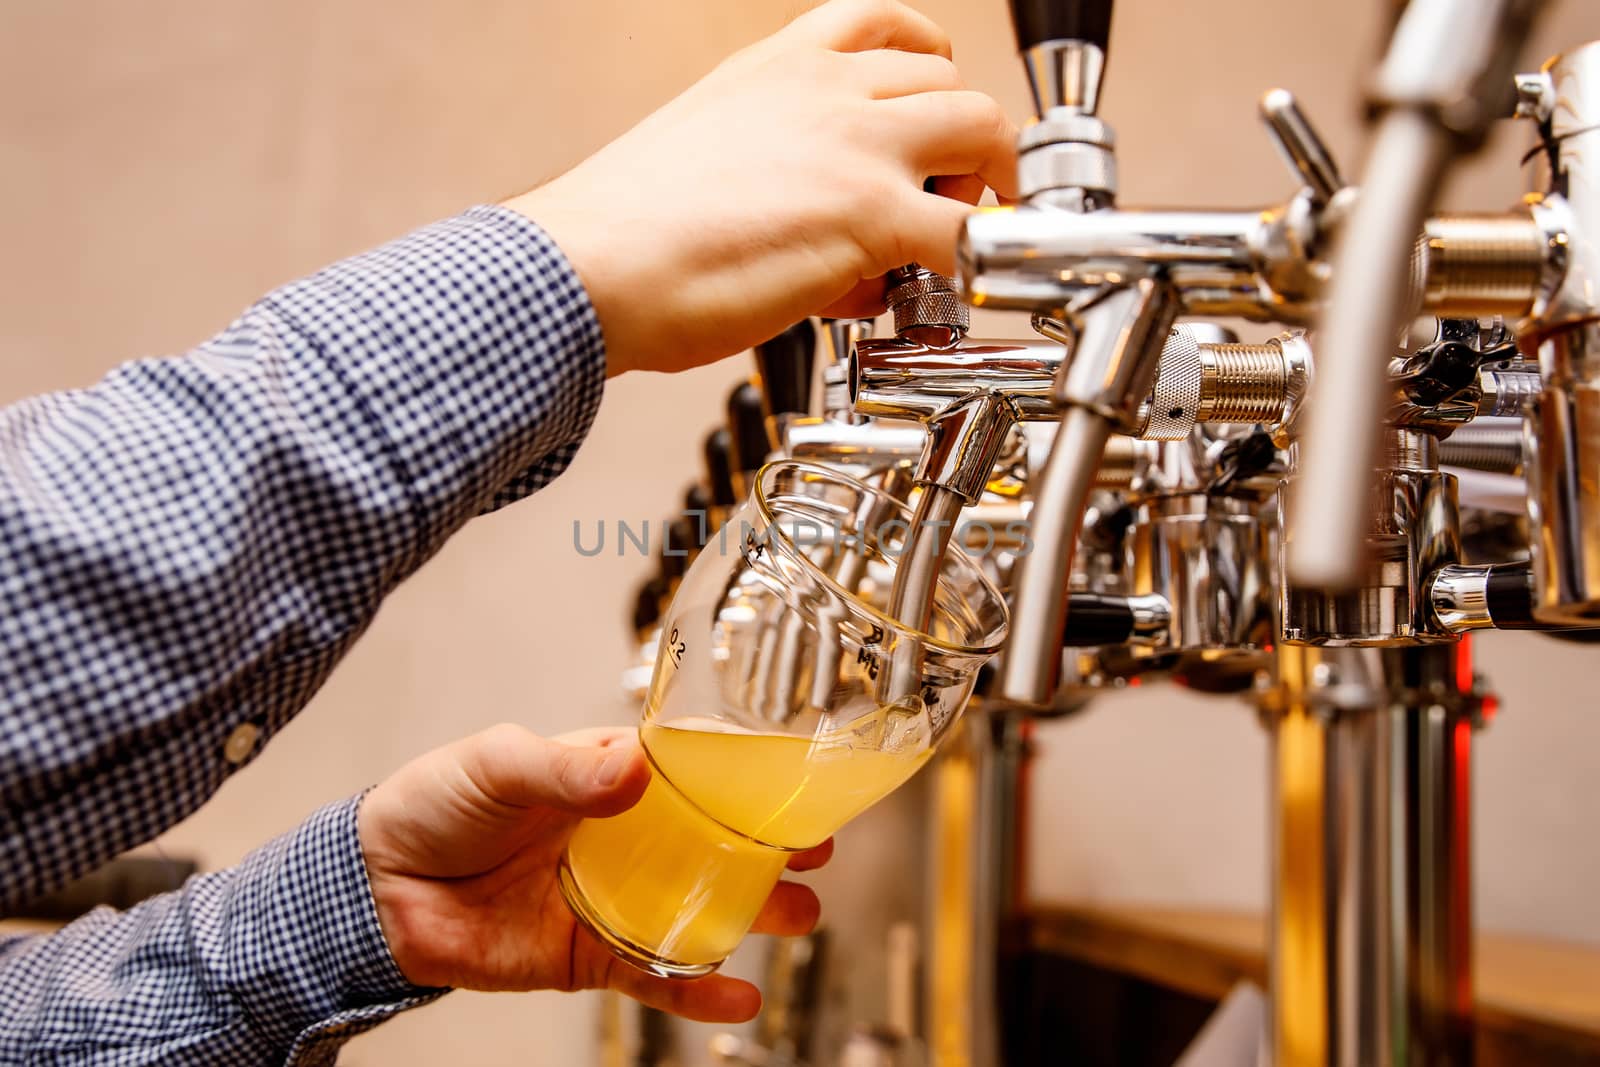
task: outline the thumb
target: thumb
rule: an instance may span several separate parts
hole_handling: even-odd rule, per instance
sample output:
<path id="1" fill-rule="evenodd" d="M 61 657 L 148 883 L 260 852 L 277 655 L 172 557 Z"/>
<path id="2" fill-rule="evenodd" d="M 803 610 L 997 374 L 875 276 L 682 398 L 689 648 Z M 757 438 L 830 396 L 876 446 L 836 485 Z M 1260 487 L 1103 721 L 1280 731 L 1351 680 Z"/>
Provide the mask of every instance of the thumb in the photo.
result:
<path id="1" fill-rule="evenodd" d="M 469 752 L 463 762 L 475 783 L 492 800 L 514 807 L 548 807 L 581 817 L 603 817 L 617 814 L 636 804 L 649 780 L 648 764 L 636 740 L 609 738 L 606 745 L 567 744 L 540 736 L 520 726 L 503 725 L 481 733 L 468 740 Z"/>

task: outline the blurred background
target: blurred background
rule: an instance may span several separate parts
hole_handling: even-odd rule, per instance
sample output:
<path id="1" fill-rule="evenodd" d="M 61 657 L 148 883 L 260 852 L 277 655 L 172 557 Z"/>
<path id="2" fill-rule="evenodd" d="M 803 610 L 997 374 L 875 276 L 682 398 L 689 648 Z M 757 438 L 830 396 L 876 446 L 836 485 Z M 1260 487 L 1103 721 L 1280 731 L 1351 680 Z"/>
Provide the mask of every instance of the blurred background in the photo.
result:
<path id="1" fill-rule="evenodd" d="M 145 0 L 9 0 L 0 14 L 0 401 L 87 384 L 120 360 L 188 349 L 275 285 L 472 204 L 502 198 L 560 173 L 693 81 L 728 53 L 776 29 L 806 4 L 771 0 L 520 2 Z M 634 590 L 654 564 L 636 554 L 583 557 L 574 548 L 574 523 L 660 521 L 699 471 L 699 443 L 750 360 L 738 358 L 683 376 L 636 375 L 611 383 L 591 438 L 567 475 L 535 498 L 474 523 L 396 594 L 311 706 L 197 815 L 161 838 L 158 847 L 214 868 L 232 863 L 324 802 L 358 791 L 425 749 L 504 719 L 547 733 L 632 718 L 617 681 L 633 650 L 627 618 Z M 1127 691 L 1039 731 L 1029 892 L 1042 900 L 1266 907 L 1266 737 L 1247 705 L 1159 688 Z M 1227 206 L 1275 200 L 1290 181 L 1255 122 L 1255 98 L 1275 84 L 1295 90 L 1349 174 L 1357 174 L 1362 136 L 1358 89 L 1376 54 L 1385 3 L 1312 0 L 1121 0 L 1102 114 L 1117 128 L 1125 204 Z M 1529 634 L 1494 633 L 1478 641 L 1478 661 L 1502 697 L 1502 710 L 1477 745 L 1477 911 L 1480 928 L 1599 943 L 1600 658 Z M 582 1064 L 593 1062 L 598 996 L 455 994 L 354 1041 L 342 1063 Z M 964 76 L 1023 118 L 1026 92 L 1003 0 L 917 0 L 951 34 Z M 1524 129 L 1515 129 L 1455 177 L 1445 206 L 1492 210 L 1520 196 Z M 1600 7 L 1591 0 L 1553 0 L 1525 63 L 1600 34 Z M 976 334 L 1021 335 L 1024 320 L 979 315 Z M 835 862 L 847 879 L 851 846 Z"/>

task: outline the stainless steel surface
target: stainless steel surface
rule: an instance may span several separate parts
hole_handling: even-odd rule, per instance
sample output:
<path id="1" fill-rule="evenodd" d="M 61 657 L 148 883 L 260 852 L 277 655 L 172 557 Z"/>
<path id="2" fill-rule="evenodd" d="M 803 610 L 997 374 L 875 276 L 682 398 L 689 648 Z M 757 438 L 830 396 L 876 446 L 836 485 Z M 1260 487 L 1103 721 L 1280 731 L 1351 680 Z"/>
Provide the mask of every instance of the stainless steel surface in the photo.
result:
<path id="1" fill-rule="evenodd" d="M 1270 89 L 1260 100 L 1259 110 L 1280 152 L 1311 193 L 1313 207 L 1321 210 L 1346 185 L 1333 158 L 1299 107 L 1293 95 L 1285 89 Z"/>
<path id="2" fill-rule="evenodd" d="M 1073 554 L 1082 518 L 1083 506 L 1094 483 L 1094 472 L 1111 432 L 1110 422 L 1086 409 L 1076 407 L 1064 413 L 1050 457 L 1034 490 L 1035 504 L 1031 526 L 1032 550 L 1019 560 L 1014 576 L 1013 624 L 1011 641 L 1004 653 L 1000 689 L 1003 699 L 1028 704 L 1043 704 L 1050 698 L 1060 669 L 1062 635 L 1065 627 L 1066 594 L 1070 586 Z M 1041 499 L 1051 501 L 1050 507 L 1040 508 Z"/>
<path id="3" fill-rule="evenodd" d="M 889 597 L 889 613 L 892 618 L 920 632 L 928 632 L 941 567 L 965 500 L 958 492 L 919 480 L 921 491 L 908 530 L 900 547 L 900 558 Z M 889 669 L 880 681 L 880 700 L 885 706 L 919 698 L 919 681 L 923 671 L 921 645 L 917 640 L 901 640 L 892 650 Z"/>
<path id="4" fill-rule="evenodd" d="M 1477 413 L 1479 417 L 1503 418 L 1521 420 L 1532 400 L 1542 391 L 1542 380 L 1536 365 L 1518 364 L 1508 368 L 1481 370 L 1479 377 L 1480 396 Z"/>
<path id="5" fill-rule="evenodd" d="M 790 458 L 832 463 L 845 467 L 876 470 L 915 463 L 921 455 L 926 436 L 925 429 L 914 423 L 896 423 L 885 420 L 855 423 L 832 418 L 795 419 L 787 424 L 780 448 Z"/>
<path id="6" fill-rule="evenodd" d="M 1501 315 L 1519 318 L 1528 314 L 1539 294 L 1545 271 L 1546 238 L 1530 214 L 1524 211 L 1517 214 L 1486 216 L 1445 216 L 1429 219 L 1424 228 L 1425 279 L 1422 308 L 1434 314 Z"/>
<path id="7" fill-rule="evenodd" d="M 973 393 L 988 391 L 1004 393 L 1015 403 L 1023 419 L 1053 419 L 1057 413 L 1052 400 L 1054 380 L 1071 353 L 1054 341 L 967 341 L 943 347 L 895 338 L 861 341 L 848 365 L 851 402 L 856 413 L 876 418 L 925 420 Z"/>
<path id="8" fill-rule="evenodd" d="M 1071 359 L 1057 374 L 1052 397 L 1059 409 L 1082 408 L 1112 422 L 1118 428 L 1129 425 L 1140 401 L 1147 395 L 1156 374 L 1162 352 L 1179 308 L 1172 290 L 1165 280 L 1142 276 L 1114 288 L 1105 289 L 1073 311 L 1078 337 Z"/>
<path id="9" fill-rule="evenodd" d="M 1304 489 L 1295 501 L 1297 535 L 1287 563 L 1294 582 L 1336 591 L 1354 588 L 1362 579 L 1361 541 L 1367 504 L 1366 479 L 1373 466 L 1384 399 L 1382 367 L 1415 308 L 1407 305 L 1412 256 L 1449 160 L 1479 143 L 1492 120 L 1511 113 L 1515 99 L 1510 71 L 1539 0 L 1413 0 L 1404 8 L 1375 81 L 1375 98 L 1385 111 L 1374 134 L 1359 197 L 1334 249 L 1331 286 L 1319 341 L 1321 381 L 1310 411 L 1304 450 Z"/>
<path id="10" fill-rule="evenodd" d="M 1036 114 L 1042 116 L 1057 107 L 1089 115 L 1097 111 L 1105 60 L 1103 50 L 1093 43 L 1077 40 L 1046 41 L 1029 49 L 1022 55 Z"/>
<path id="11" fill-rule="evenodd" d="M 965 722 L 966 742 L 930 767 L 938 781 L 923 1020 L 906 1008 L 907 973 L 889 1027 L 859 1028 L 846 1046 L 866 1063 L 915 1056 L 924 1037 L 936 1063 L 998 1064 L 995 930 L 1013 899 L 1021 725 L 1029 716 L 1069 712 L 1106 687 L 1165 679 L 1211 691 L 1242 691 L 1276 660 L 1279 685 L 1260 691 L 1274 743 L 1273 1041 L 1278 1064 L 1463 1063 L 1470 998 L 1467 761 L 1479 695 L 1461 658 L 1463 633 L 1518 623 L 1486 566 L 1463 566 L 1457 482 L 1444 462 L 1493 491 L 1473 501 L 1530 515 L 1541 611 L 1552 623 L 1600 619 L 1600 252 L 1600 45 L 1573 50 L 1536 75 L 1492 79 L 1529 6 L 1519 0 L 1411 0 L 1375 89 L 1382 120 L 1363 192 L 1351 188 L 1289 93 L 1268 92 L 1260 111 L 1301 186 L 1282 202 L 1257 210 L 1119 210 L 1113 130 L 1096 115 L 1104 53 L 1085 42 L 1046 41 L 1025 55 L 1039 117 L 1019 138 L 1022 205 L 976 212 L 960 234 L 958 284 L 910 266 L 892 279 L 897 338 L 866 340 L 860 323 L 826 325 L 823 418 L 791 420 L 780 444 L 787 454 L 920 487 L 907 564 L 893 588 L 843 553 L 833 576 L 915 624 L 950 539 L 969 547 L 1013 602 L 1013 637 L 983 711 Z M 1499 215 L 1424 217 L 1449 158 L 1478 137 L 1492 96 L 1541 125 L 1545 195 Z M 957 291 L 979 306 L 1032 312 L 1040 341 L 968 340 Z M 1301 332 L 1247 345 L 1179 315 L 1323 326 L 1315 385 L 1311 341 Z M 761 642 L 780 689 L 805 684 L 790 636 L 776 631 Z M 918 649 L 906 643 L 890 656 L 879 697 L 908 700 Z M 1087 633 L 1132 631 L 1119 644 L 1066 651 L 1061 646 L 1074 594 Z M 1354 586 L 1320 585 L 1343 565 L 1328 549 L 1353 529 L 1360 535 Z M 1518 532 L 1474 541 L 1474 560 L 1513 560 L 1527 545 Z M 1431 343 L 1399 323 L 1420 309 L 1447 316 Z M 823 639 L 814 654 L 823 678 L 838 641 Z M 1308 584 L 1297 560 L 1334 561 Z M 1527 451 L 1528 502 L 1515 472 Z M 1354 485 L 1367 509 L 1339 504 Z"/>
<path id="12" fill-rule="evenodd" d="M 1148 402 L 1142 406 L 1138 437 L 1155 440 L 1183 440 L 1197 424 L 1236 423 L 1261 424 L 1286 441 L 1292 434 L 1300 406 L 1308 390 L 1312 367 L 1311 350 L 1302 333 L 1285 334 L 1261 344 L 1198 341 L 1194 325 L 1180 322 L 1169 337 Z"/>
<path id="13" fill-rule="evenodd" d="M 893 316 L 895 333 L 901 337 L 923 339 L 945 345 L 953 344 L 966 334 L 970 321 L 970 311 L 957 295 L 954 281 L 914 263 L 890 272 L 886 280 L 887 286 L 886 303 Z"/>
<path id="14" fill-rule="evenodd" d="M 1422 441 L 1413 441 L 1395 461 L 1408 465 L 1369 471 L 1363 488 L 1365 525 L 1358 548 L 1362 553 L 1357 587 L 1336 593 L 1320 586 L 1297 584 L 1291 572 L 1282 582 L 1282 638 L 1289 643 L 1323 645 L 1399 645 L 1453 641 L 1453 635 L 1436 627 L 1425 589 L 1427 578 L 1440 568 L 1460 560 L 1459 521 L 1454 477 L 1428 468 L 1426 448 L 1414 449 Z M 1305 532 L 1304 526 L 1290 526 L 1286 544 L 1290 551 Z"/>
<path id="15" fill-rule="evenodd" d="M 1439 460 L 1441 465 L 1504 474 L 1521 474 L 1523 467 L 1523 430 L 1520 424 L 1505 420 L 1509 425 L 1483 425 L 1473 422 L 1456 430 L 1439 444 Z"/>
<path id="16" fill-rule="evenodd" d="M 1526 459 L 1529 490 L 1528 514 L 1539 535 L 1532 539 L 1532 552 L 1539 595 L 1537 614 L 1548 622 L 1584 623 L 1600 619 L 1600 471 L 1600 385 L 1574 384 L 1546 389 L 1529 416 Z"/>
<path id="17" fill-rule="evenodd" d="M 875 326 L 874 319 L 847 319 L 823 318 L 819 332 L 820 358 L 815 361 L 815 372 L 818 377 L 813 389 L 813 395 L 821 398 L 820 410 L 815 413 L 825 417 L 842 421 L 857 421 L 849 410 L 845 366 L 856 343 L 872 337 Z"/>
<path id="18" fill-rule="evenodd" d="M 1553 622 L 1580 623 L 1600 618 L 1600 321 L 1600 73 L 1600 41 L 1574 49 L 1546 64 L 1554 92 L 1548 118 L 1540 125 L 1544 148 L 1538 155 L 1548 191 L 1534 211 L 1560 253 L 1559 272 L 1552 270 L 1529 332 L 1537 345 L 1546 387 L 1529 412 L 1529 512 L 1540 534 L 1532 541 L 1540 618 Z"/>
<path id="19" fill-rule="evenodd" d="M 1132 592 L 1136 595 L 1155 594 L 1171 605 L 1161 650 L 1244 655 L 1274 643 L 1275 586 L 1270 525 L 1276 516 L 1262 514 L 1261 505 L 1193 494 L 1156 500 L 1143 505 L 1129 535 Z"/>
<path id="20" fill-rule="evenodd" d="M 1019 559 L 1015 578 L 1014 623 L 1001 674 L 1000 693 L 1006 700 L 1041 705 L 1048 703 L 1058 677 L 1073 557 L 1083 512 L 1108 437 L 1115 426 L 1126 424 L 1154 377 L 1159 356 L 1177 310 L 1169 287 L 1148 278 L 1110 292 L 1076 313 L 1079 340 L 1071 363 L 1058 380 L 1054 398 L 1065 411 L 1034 498 L 1032 551 Z"/>
<path id="21" fill-rule="evenodd" d="M 1318 341 L 1318 386 L 1309 403 L 1300 489 L 1291 504 L 1291 524 L 1296 532 L 1288 556 L 1289 579 L 1297 585 L 1340 592 L 1355 588 L 1363 578 L 1361 551 L 1368 510 L 1368 486 L 1376 461 L 1386 382 L 1384 368 L 1396 348 L 1400 330 L 1417 309 L 1405 307 L 1411 252 L 1434 196 L 1450 142 L 1449 134 L 1427 117 L 1409 110 L 1396 110 L 1386 117 L 1375 138 L 1360 198 L 1339 239 L 1333 263 L 1331 290 Z"/>
<path id="22" fill-rule="evenodd" d="M 1109 126 L 1095 117 L 1105 62 L 1104 52 L 1097 44 L 1080 40 L 1048 40 L 1027 48 L 1022 55 L 1035 107 L 1035 120 L 1023 129 L 1018 142 L 1018 182 L 1021 198 L 1086 210 L 1110 204 L 1118 187 L 1113 134 Z"/>
<path id="23" fill-rule="evenodd" d="M 953 740 L 930 769 L 934 779 L 929 829 L 931 882 L 928 924 L 931 936 L 924 988 L 924 1007 L 931 1063 L 944 1067 L 978 1067 L 1001 1063 L 999 960 L 1001 927 L 1017 903 L 1020 785 L 1026 749 L 1018 716 L 993 716 L 978 708 L 964 722 L 961 737 Z"/>
<path id="24" fill-rule="evenodd" d="M 1174 609 L 1170 598 L 1160 593 L 1134 593 L 1126 598 L 1133 617 L 1133 623 L 1128 643 L 1154 646 L 1170 643 L 1173 627 Z"/>
<path id="25" fill-rule="evenodd" d="M 965 297 L 977 308 L 1032 311 L 1065 308 L 1095 290 L 1159 267 L 1181 296 L 1185 314 L 1302 322 L 1309 315 L 1309 293 L 1266 293 L 1258 269 L 1266 263 L 1255 249 L 1271 247 L 1273 220 L 1258 211 L 1127 211 L 1112 209 L 1079 213 L 1047 207 L 989 208 L 970 216 L 959 238 L 957 280 Z"/>
<path id="26" fill-rule="evenodd" d="M 983 391 L 952 404 L 928 419 L 926 445 L 915 472 L 917 484 L 949 491 L 967 506 L 976 503 L 991 479 L 999 455 L 1010 433 L 1021 419 L 1021 412 L 1013 400 L 1004 393 Z"/>
<path id="27" fill-rule="evenodd" d="M 1470 1064 L 1472 1053 L 1470 735 L 1481 702 L 1455 644 L 1432 649 L 1282 649 L 1277 688 L 1265 692 L 1264 711 L 1272 739 L 1275 810 L 1272 838 L 1275 871 L 1270 966 L 1274 991 L 1271 1048 L 1279 1066 Z"/>
<path id="28" fill-rule="evenodd" d="M 1163 348 L 1139 437 L 1150 440 L 1184 440 L 1198 421 L 1203 387 L 1201 347 L 1193 332 L 1182 322 L 1173 327 Z"/>
<path id="29" fill-rule="evenodd" d="M 1472 630 L 1492 628 L 1495 624 L 1489 610 L 1488 593 L 1489 567 L 1483 566 L 1448 565 L 1433 573 L 1427 590 L 1431 608 L 1440 627 L 1452 633 L 1460 633 Z"/>
<path id="30" fill-rule="evenodd" d="M 1025 128 L 1019 138 L 1018 184 L 1021 195 L 1035 205 L 1045 204 L 1076 211 L 1092 210 L 1108 206 L 1114 200 L 1118 182 L 1113 133 L 1107 124 L 1096 118 L 1057 108 L 1037 122 Z"/>

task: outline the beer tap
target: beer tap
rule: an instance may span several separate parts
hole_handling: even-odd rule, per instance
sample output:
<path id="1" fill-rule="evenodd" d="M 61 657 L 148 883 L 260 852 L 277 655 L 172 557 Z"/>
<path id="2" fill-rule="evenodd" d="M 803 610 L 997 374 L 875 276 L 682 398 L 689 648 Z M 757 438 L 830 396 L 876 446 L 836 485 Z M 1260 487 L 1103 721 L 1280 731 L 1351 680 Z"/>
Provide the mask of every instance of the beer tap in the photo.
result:
<path id="1" fill-rule="evenodd" d="M 748 495 L 756 474 L 765 463 L 774 446 L 768 431 L 765 404 L 760 386 L 747 380 L 735 387 L 729 394 L 726 407 L 730 462 L 736 499 L 742 502 Z"/>
<path id="2" fill-rule="evenodd" d="M 790 420 L 808 415 L 813 407 L 813 398 L 816 333 L 810 320 L 801 320 L 773 338 L 755 347 L 753 353 L 767 426 L 769 442 L 774 450 L 784 439 L 784 427 Z"/>
<path id="3" fill-rule="evenodd" d="M 732 455 L 732 439 L 726 427 L 718 427 L 708 434 L 703 445 L 704 475 L 709 497 L 708 525 L 713 531 L 722 529 L 738 502 L 739 482 L 734 473 Z"/>
<path id="4" fill-rule="evenodd" d="M 1063 315 L 1074 352 L 1054 377 L 1049 399 L 1061 413 L 1055 441 L 1036 488 L 1032 524 L 1033 551 L 1019 560 L 1011 639 L 999 688 L 1006 699 L 1040 706 L 1047 702 L 1058 678 L 1074 547 L 1095 471 L 1111 433 L 1127 423 L 1152 382 L 1161 348 L 1180 305 L 1168 272 L 1129 256 L 1113 264 L 1080 262 L 1057 268 L 1043 285 L 1032 262 L 1053 257 L 1033 224 L 1040 220 L 1065 220 L 1059 232 L 1075 232 L 1077 223 L 1114 213 L 1116 177 L 1112 130 L 1096 116 L 1112 9 L 1110 0 L 1072 3 L 1014 0 L 1012 14 L 1036 106 L 1036 118 L 1019 140 L 1019 182 L 1027 208 L 980 213 L 969 220 L 958 249 L 963 288 L 975 306 L 1020 307 Z"/>
<path id="5" fill-rule="evenodd" d="M 1094 114 L 1105 41 L 1071 36 L 1109 21 L 1110 3 L 1029 4 L 1018 1 L 1012 10 L 1039 114 L 1019 139 L 1020 204 L 979 212 L 968 219 L 958 244 L 958 277 L 963 292 L 975 306 L 1032 311 L 1039 327 L 1069 336 L 1075 349 L 1055 388 L 1062 423 L 1052 455 L 1034 486 L 1033 553 L 1022 562 L 1001 689 L 1010 700 L 1041 704 L 1054 684 L 1068 605 L 1064 595 L 1091 468 L 1108 433 L 1126 429 L 1148 389 L 1174 316 L 1241 318 L 1304 326 L 1317 318 L 1332 271 L 1326 254 L 1357 198 L 1288 92 L 1273 89 L 1261 101 L 1261 117 L 1301 185 L 1281 204 L 1254 210 L 1137 210 L 1118 207 L 1111 132 Z M 1533 218 L 1427 218 L 1422 210 L 1405 239 L 1426 228 L 1413 268 L 1392 284 L 1412 309 L 1462 315 L 1500 313 L 1531 302 L 1544 257 Z M 1483 25 L 1517 28 L 1514 0 L 1470 14 L 1472 56 L 1438 58 L 1455 77 L 1498 54 L 1492 42 L 1479 42 Z M 1470 6 L 1446 0 L 1419 0 L 1413 7 Z M 1392 336 L 1378 350 L 1386 357 L 1394 348 Z"/>
<path id="6" fill-rule="evenodd" d="M 1540 142 L 1536 160 L 1545 190 L 1530 208 L 1543 236 L 1544 270 L 1523 349 L 1538 356 L 1545 387 L 1530 406 L 1528 417 L 1528 512 L 1539 533 L 1532 541 L 1538 617 L 1552 621 L 1593 624 L 1600 619 L 1600 324 L 1600 165 L 1600 42 L 1591 42 L 1549 61 L 1539 73 L 1519 78 L 1519 113 L 1537 122 Z"/>
<path id="7" fill-rule="evenodd" d="M 1325 325 L 1323 384 L 1307 429 L 1305 490 L 1296 501 L 1300 536 L 1288 559 L 1295 582 L 1335 589 L 1354 588 L 1361 576 L 1361 530 L 1368 517 L 1367 478 L 1377 459 L 1383 387 L 1382 363 L 1405 324 L 1416 315 L 1415 284 L 1419 237 L 1450 161 L 1481 146 L 1494 119 L 1510 115 L 1515 101 L 1511 67 L 1543 0 L 1411 0 L 1399 18 L 1376 79 L 1372 107 L 1381 114 L 1359 196 L 1337 242 Z"/>
<path id="8" fill-rule="evenodd" d="M 876 479 L 888 472 L 910 469 L 920 456 L 925 435 L 920 425 L 859 415 L 851 407 L 847 369 L 856 343 L 872 338 L 874 323 L 871 319 L 823 319 L 821 332 L 822 344 L 815 386 L 819 416 L 788 419 L 779 443 L 785 457 L 831 464 L 863 478 Z M 894 476 L 890 488 L 902 499 L 910 489 L 910 480 Z"/>
<path id="9" fill-rule="evenodd" d="M 896 338 L 858 342 L 850 356 L 848 378 L 852 408 L 859 415 L 918 421 L 925 425 L 925 437 L 914 479 L 919 490 L 910 526 L 899 548 L 902 557 L 890 596 L 890 614 L 918 629 L 927 627 L 939 568 L 964 507 L 977 503 L 1014 428 L 1025 419 L 1055 417 L 1046 397 L 1066 353 L 1056 342 L 980 342 L 967 340 L 969 317 L 950 280 L 913 263 L 889 274 L 887 300 L 895 319 Z M 911 696 L 902 680 L 915 674 L 918 649 L 910 642 L 895 650 L 884 683 L 884 701 L 890 703 Z"/>

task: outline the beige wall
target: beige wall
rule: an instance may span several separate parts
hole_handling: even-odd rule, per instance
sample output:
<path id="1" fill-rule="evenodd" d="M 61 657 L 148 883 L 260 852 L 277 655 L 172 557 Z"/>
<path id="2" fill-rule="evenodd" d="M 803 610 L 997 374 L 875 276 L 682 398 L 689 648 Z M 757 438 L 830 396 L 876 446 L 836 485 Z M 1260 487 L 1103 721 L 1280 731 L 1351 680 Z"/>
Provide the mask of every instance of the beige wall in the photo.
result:
<path id="1" fill-rule="evenodd" d="M 801 4 L 776 0 L 590 0 L 586 3 L 167 0 L 13 0 L 0 8 L 0 397 L 83 384 L 120 359 L 187 348 L 272 285 L 468 204 L 503 196 L 569 166 L 740 45 L 776 27 Z M 643 561 L 580 557 L 570 548 L 573 519 L 654 518 L 675 505 L 728 385 L 746 370 L 738 360 L 674 379 L 634 378 L 611 386 L 591 440 L 568 475 L 535 499 L 475 524 L 389 602 L 371 631 L 304 715 L 201 813 L 163 838 L 164 847 L 225 865 L 324 801 L 358 790 L 423 748 L 505 718 L 548 732 L 629 715 L 615 694 L 626 647 L 622 618 Z M 1264 884 L 1264 739 L 1245 709 L 1148 691 L 1044 730 L 1033 887 L 1043 895 L 1260 903 Z M 1249 204 L 1282 194 L 1287 179 L 1252 115 L 1257 93 L 1276 83 L 1296 89 L 1351 173 L 1360 136 L 1353 87 L 1370 61 L 1380 3 L 1313 0 L 1122 0 L 1105 110 L 1118 129 L 1127 203 Z M 1482 656 L 1506 695 L 1506 711 L 1480 745 L 1479 912 L 1492 925 L 1600 939 L 1600 920 L 1591 905 L 1600 876 L 1593 835 L 1600 704 L 1584 681 L 1596 658 L 1527 638 L 1487 640 Z M 457 995 L 354 1043 L 350 1063 L 582 1064 L 588 1060 L 594 1001 L 590 997 Z M 949 27 L 969 82 L 998 94 L 1020 118 L 1025 100 L 1001 0 L 926 0 L 920 5 Z M 1454 184 L 1457 205 L 1501 206 L 1519 192 L 1514 136 Z M 1556 0 L 1534 53 L 1600 34 L 1600 12 L 1590 0 Z M 1019 321 L 988 319 L 985 330 L 1015 332 Z"/>

